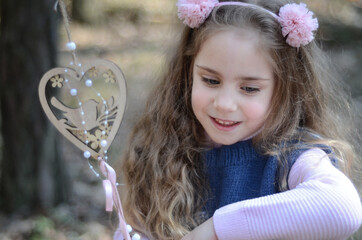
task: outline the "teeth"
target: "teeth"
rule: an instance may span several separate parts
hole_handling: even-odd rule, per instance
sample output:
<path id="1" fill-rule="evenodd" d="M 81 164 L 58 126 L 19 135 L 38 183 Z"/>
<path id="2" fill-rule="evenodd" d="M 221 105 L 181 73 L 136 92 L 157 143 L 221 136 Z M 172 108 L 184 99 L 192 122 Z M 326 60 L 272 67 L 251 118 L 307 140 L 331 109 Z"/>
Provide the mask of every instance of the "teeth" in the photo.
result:
<path id="1" fill-rule="evenodd" d="M 237 121 L 226 121 L 220 120 L 215 118 L 215 121 L 220 124 L 226 126 L 228 126 L 238 123 Z"/>

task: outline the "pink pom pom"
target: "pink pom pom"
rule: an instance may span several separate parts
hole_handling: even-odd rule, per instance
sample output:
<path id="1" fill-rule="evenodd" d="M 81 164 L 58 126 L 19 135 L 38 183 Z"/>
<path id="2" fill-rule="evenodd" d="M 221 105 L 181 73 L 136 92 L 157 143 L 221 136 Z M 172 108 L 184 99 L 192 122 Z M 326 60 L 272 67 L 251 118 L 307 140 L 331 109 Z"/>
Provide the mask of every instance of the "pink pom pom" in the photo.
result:
<path id="1" fill-rule="evenodd" d="M 177 4 L 178 8 L 178 17 L 182 20 L 184 24 L 188 25 L 191 28 L 196 28 L 200 26 L 205 20 L 209 15 L 213 9 L 218 3 L 218 0 L 179 0 Z"/>
<path id="2" fill-rule="evenodd" d="M 302 3 L 298 4 L 292 3 L 294 4 L 287 4 L 280 9 L 279 16 L 280 17 L 279 21 L 282 27 L 282 33 L 284 37 L 287 36 L 286 42 L 291 46 L 296 47 L 300 47 L 300 45 L 306 45 L 314 39 L 313 32 L 318 29 L 318 20 L 315 18 L 313 18 L 313 13 L 307 9 L 306 5 Z"/>

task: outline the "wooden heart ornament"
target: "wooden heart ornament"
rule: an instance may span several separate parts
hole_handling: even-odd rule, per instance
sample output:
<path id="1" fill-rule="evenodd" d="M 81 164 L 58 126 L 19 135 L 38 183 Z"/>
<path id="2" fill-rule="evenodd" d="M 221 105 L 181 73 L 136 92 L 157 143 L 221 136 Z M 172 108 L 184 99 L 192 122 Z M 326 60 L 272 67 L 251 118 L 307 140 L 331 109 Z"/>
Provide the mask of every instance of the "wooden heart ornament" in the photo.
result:
<path id="1" fill-rule="evenodd" d="M 40 82 L 39 89 L 39 95 L 41 104 L 47 116 L 55 127 L 69 140 L 80 149 L 84 152 L 88 151 L 93 158 L 102 157 L 106 154 L 109 147 L 114 139 L 122 120 L 126 104 L 126 83 L 122 72 L 117 65 L 109 61 L 99 59 L 83 65 L 74 65 L 74 67 L 62 68 L 55 68 L 45 73 Z"/>

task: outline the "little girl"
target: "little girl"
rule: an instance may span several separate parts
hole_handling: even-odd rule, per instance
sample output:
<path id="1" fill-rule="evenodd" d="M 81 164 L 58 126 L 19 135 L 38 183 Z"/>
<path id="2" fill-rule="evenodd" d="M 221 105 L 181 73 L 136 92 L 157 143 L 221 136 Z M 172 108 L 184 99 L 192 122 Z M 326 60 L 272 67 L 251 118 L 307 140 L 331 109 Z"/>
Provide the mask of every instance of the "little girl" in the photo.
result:
<path id="1" fill-rule="evenodd" d="M 304 4 L 288 4 L 279 0 L 260 0 L 244 2 L 219 2 L 215 0 L 180 0 L 177 4 L 179 17 L 186 25 L 176 51 L 162 80 L 151 94 L 144 114 L 135 127 L 123 160 L 123 170 L 127 191 L 121 194 L 124 198 L 124 210 L 128 223 L 145 239 L 195 239 L 199 240 L 216 239 L 346 239 L 360 227 L 362 219 L 361 199 L 351 181 L 342 173 L 357 157 L 349 141 L 351 134 L 348 121 L 348 107 L 339 83 L 335 81 L 317 44 L 313 39 L 319 23 Z"/>

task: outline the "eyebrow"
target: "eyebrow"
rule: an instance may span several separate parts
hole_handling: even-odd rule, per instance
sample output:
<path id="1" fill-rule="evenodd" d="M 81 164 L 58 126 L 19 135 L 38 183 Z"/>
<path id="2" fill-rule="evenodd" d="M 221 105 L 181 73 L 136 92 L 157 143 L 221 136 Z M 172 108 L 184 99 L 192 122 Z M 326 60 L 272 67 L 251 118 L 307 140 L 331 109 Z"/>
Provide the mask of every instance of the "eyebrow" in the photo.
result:
<path id="1" fill-rule="evenodd" d="M 238 79 L 247 80 L 245 81 L 254 80 L 271 80 L 268 78 L 264 78 L 256 76 L 251 76 L 243 77 L 245 76 L 241 76 L 239 77 L 238 78 Z M 195 64 L 197 67 L 207 71 L 211 73 L 216 75 L 221 76 L 221 74 L 214 70 L 205 66 L 200 66 L 202 65 Z"/>

